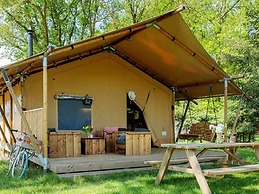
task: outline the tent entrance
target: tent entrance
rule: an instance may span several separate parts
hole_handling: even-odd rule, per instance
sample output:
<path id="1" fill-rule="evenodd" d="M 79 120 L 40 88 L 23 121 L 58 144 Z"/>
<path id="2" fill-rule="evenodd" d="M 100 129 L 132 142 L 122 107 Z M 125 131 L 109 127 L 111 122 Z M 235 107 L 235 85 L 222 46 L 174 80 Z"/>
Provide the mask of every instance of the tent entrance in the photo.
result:
<path id="1" fill-rule="evenodd" d="M 130 131 L 134 131 L 136 127 L 137 128 L 147 128 L 147 127 L 142 110 L 139 108 L 135 102 L 130 100 L 127 94 L 127 127 Z"/>

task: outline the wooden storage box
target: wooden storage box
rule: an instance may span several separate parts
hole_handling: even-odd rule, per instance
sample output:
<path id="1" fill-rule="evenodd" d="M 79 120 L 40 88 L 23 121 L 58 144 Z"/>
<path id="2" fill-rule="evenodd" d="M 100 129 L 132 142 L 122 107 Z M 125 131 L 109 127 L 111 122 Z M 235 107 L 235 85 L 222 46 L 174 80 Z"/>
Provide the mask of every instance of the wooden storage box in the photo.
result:
<path id="1" fill-rule="evenodd" d="M 128 156 L 135 155 L 150 155 L 151 153 L 151 132 L 126 132 L 126 153 L 124 153 Z"/>
<path id="2" fill-rule="evenodd" d="M 100 154 L 104 154 L 105 152 L 105 139 L 103 138 L 98 137 L 94 137 L 92 138 L 82 138 L 82 141 L 84 141 L 85 151 L 85 155 L 91 155 Z"/>
<path id="3" fill-rule="evenodd" d="M 115 153 L 115 149 L 116 139 L 117 139 L 119 134 L 126 133 L 126 131 L 121 131 L 119 132 L 108 132 L 107 131 L 105 140 L 106 142 L 106 153 Z"/>
<path id="4" fill-rule="evenodd" d="M 73 157 L 77 157 L 81 156 L 81 133 L 79 132 L 57 132 L 59 133 L 54 132 L 50 132 L 49 135 L 49 157 L 52 158 L 56 158 Z"/>
<path id="5" fill-rule="evenodd" d="M 113 133 L 110 137 L 111 145 L 111 149 L 113 152 L 113 145 L 115 150 L 115 152 L 118 153 L 119 153 L 120 149 L 124 150 L 124 151 L 127 156 L 140 155 L 150 155 L 151 153 L 151 132 L 113 132 Z M 126 144 L 116 144 L 116 140 L 117 140 L 119 134 L 121 134 L 124 133 L 126 134 Z"/>

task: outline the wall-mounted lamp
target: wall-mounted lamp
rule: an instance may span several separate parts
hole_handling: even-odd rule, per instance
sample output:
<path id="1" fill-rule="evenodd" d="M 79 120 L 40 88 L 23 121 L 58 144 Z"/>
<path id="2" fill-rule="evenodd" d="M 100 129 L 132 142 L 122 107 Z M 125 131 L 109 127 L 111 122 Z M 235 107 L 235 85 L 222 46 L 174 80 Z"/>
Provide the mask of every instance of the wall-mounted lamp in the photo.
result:
<path id="1" fill-rule="evenodd" d="M 136 99 L 136 95 L 133 91 L 129 91 L 128 94 L 129 99 L 132 101 L 134 101 Z"/>

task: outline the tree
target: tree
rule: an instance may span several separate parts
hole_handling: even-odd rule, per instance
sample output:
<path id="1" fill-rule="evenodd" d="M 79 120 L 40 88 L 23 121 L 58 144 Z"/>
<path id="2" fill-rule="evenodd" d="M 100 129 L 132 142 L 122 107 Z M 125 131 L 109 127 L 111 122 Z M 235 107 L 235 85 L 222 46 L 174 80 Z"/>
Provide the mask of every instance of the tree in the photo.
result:
<path id="1" fill-rule="evenodd" d="M 35 53 L 39 53 L 45 50 L 48 45 L 62 46 L 86 38 L 92 37 L 101 30 L 103 20 L 105 20 L 108 15 L 103 7 L 108 1 L 103 3 L 97 0 L 70 0 L 66 1 L 60 0 L 20 0 L 13 2 L 2 0 L 0 0 L 1 7 L 0 8 L 0 14 L 3 18 L 0 27 L 1 38 L 0 39 L 2 44 L 9 49 L 7 54 L 7 56 L 16 60 L 25 58 L 27 54 L 27 31 L 30 29 L 34 31 L 34 49 Z"/>

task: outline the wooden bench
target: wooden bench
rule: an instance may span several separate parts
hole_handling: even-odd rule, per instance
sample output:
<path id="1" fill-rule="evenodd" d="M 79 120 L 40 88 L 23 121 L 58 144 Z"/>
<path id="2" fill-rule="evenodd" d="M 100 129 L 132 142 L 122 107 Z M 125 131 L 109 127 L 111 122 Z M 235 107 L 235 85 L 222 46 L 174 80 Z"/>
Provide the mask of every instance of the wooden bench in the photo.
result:
<path id="1" fill-rule="evenodd" d="M 215 177 L 222 178 L 224 175 L 229 174 L 245 172 L 259 171 L 259 164 L 253 164 L 251 165 L 238 166 L 223 168 L 217 168 L 205 170 L 203 170 L 205 176 L 211 177 Z"/>
<path id="2" fill-rule="evenodd" d="M 188 163 L 190 161 L 187 159 L 174 159 L 169 161 L 169 165 L 173 165 L 182 164 Z M 220 160 L 220 158 L 218 157 L 205 157 L 201 158 L 198 158 L 198 161 L 201 162 L 214 162 Z M 153 167 L 157 167 L 159 168 L 161 166 L 162 162 L 162 160 L 158 161 L 145 161 L 144 164 L 148 164 L 152 166 Z"/>
<path id="3" fill-rule="evenodd" d="M 163 159 L 156 178 L 155 184 L 160 184 L 167 170 L 171 170 L 193 174 L 196 178 L 197 182 L 199 185 L 202 193 L 207 194 L 212 193 L 206 180 L 205 176 L 216 178 L 223 178 L 224 174 L 237 173 L 244 172 L 259 171 L 259 164 L 247 165 L 245 161 L 242 161 L 235 156 L 234 159 L 240 163 L 244 165 L 242 166 L 230 167 L 224 168 L 210 169 L 206 169 L 202 170 L 199 160 L 200 157 L 208 151 L 212 149 L 216 149 L 223 150 L 227 155 L 234 156 L 233 153 L 231 155 L 229 149 L 246 148 L 253 148 L 255 152 L 257 159 L 259 158 L 259 142 L 254 142 L 252 143 L 224 143 L 220 144 L 214 143 L 175 143 L 161 144 L 161 147 L 165 147 L 166 149 Z M 169 162 L 175 151 L 183 151 L 188 159 L 188 165 L 172 165 L 168 166 Z M 228 156 L 223 160 L 223 164 L 230 162 Z M 197 154 L 197 149 L 202 150 Z M 222 161 L 219 161 L 219 165 L 222 162 Z"/>
<path id="4" fill-rule="evenodd" d="M 186 134 L 179 134 L 178 137 L 179 139 L 192 140 L 200 140 L 201 143 L 203 140 L 207 141 L 214 142 L 216 137 L 216 134 L 209 129 L 209 125 L 211 124 L 202 124 L 198 123 L 200 124 L 192 124 L 192 126 L 190 128 L 188 133 Z"/>

